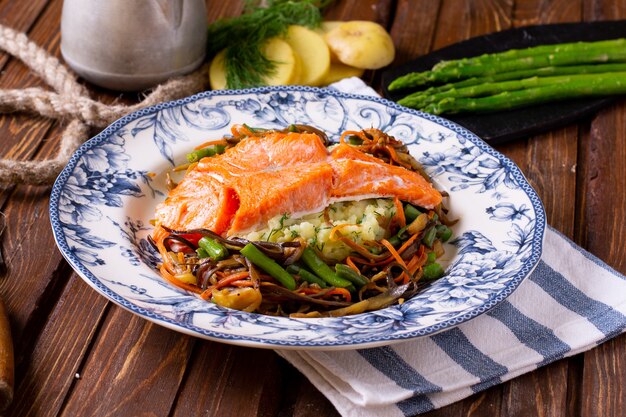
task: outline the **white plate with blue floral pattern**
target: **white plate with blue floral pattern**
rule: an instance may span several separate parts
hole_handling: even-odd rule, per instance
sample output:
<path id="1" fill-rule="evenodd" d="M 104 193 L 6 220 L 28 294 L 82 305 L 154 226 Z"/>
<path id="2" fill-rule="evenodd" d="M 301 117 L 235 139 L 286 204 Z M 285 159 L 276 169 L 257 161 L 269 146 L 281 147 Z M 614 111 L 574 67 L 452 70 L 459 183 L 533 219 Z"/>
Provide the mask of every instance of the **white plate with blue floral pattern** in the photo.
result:
<path id="1" fill-rule="evenodd" d="M 455 326 L 488 311 L 511 294 L 534 268 L 540 259 L 545 228 L 545 214 L 538 196 L 515 165 L 470 132 L 444 119 L 404 108 L 384 99 L 342 93 L 333 90 L 294 86 L 209 92 L 143 109 L 120 119 L 79 148 L 58 178 L 51 193 L 50 216 L 56 242 L 65 258 L 85 281 L 108 299 L 142 317 L 183 333 L 223 342 L 256 347 L 307 349 L 351 349 L 377 346 L 435 333 Z M 453 227 L 455 238 L 447 251 L 447 274 L 407 302 L 377 311 L 339 318 L 299 319 L 266 316 L 227 309 L 202 300 L 165 282 L 154 268 L 159 259 L 146 239 L 151 231 L 150 223 L 156 204 L 165 198 L 167 188 L 165 173 L 185 160 L 185 154 L 195 145 L 224 135 L 234 123 L 270 128 L 281 128 L 293 123 L 308 124 L 322 129 L 335 141 L 342 131 L 376 127 L 406 142 L 411 152 L 423 165 L 438 187 L 450 194 L 447 204 L 458 223 Z"/>

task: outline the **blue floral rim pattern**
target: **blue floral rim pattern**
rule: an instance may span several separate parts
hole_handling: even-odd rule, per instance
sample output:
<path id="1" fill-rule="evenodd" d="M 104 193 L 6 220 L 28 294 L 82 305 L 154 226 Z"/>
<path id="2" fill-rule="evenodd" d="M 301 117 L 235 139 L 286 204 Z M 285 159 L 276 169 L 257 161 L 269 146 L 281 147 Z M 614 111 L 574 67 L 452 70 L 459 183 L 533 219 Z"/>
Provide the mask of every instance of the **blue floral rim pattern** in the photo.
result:
<path id="1" fill-rule="evenodd" d="M 546 219 L 541 201 L 515 164 L 465 129 L 443 118 L 405 108 L 382 98 L 362 96 L 311 87 L 283 86 L 231 91 L 210 91 L 143 109 L 119 119 L 79 148 L 55 182 L 50 198 L 50 218 L 56 242 L 63 255 L 84 280 L 109 299 L 140 316 L 185 333 L 220 341 L 260 347 L 303 348 L 357 348 L 369 347 L 431 334 L 456 326 L 489 310 L 510 295 L 532 271 L 540 259 Z M 157 260 L 145 240 L 149 228 L 145 219 L 134 218 L 125 209 L 139 201 L 153 206 L 164 195 L 152 182 L 152 175 L 142 153 L 160 161 L 158 167 L 173 165 L 181 148 L 188 149 L 202 138 L 198 132 L 217 134 L 233 123 L 250 122 L 257 126 L 276 127 L 295 121 L 318 125 L 327 123 L 332 137 L 349 128 L 378 127 L 404 140 L 432 177 L 450 193 L 454 211 L 455 198 L 465 200 L 455 211 L 469 221 L 476 218 L 476 224 L 459 226 L 454 244 L 455 255 L 447 269 L 446 277 L 402 305 L 349 317 L 326 319 L 294 319 L 270 317 L 224 309 L 158 282 L 158 274 L 146 273 L 145 265 L 153 267 Z M 137 267 L 137 281 L 126 282 L 117 274 L 126 267 L 129 273 Z M 132 148 L 141 142 L 141 152 Z M 134 166 L 135 161 L 141 162 L 141 170 Z"/>

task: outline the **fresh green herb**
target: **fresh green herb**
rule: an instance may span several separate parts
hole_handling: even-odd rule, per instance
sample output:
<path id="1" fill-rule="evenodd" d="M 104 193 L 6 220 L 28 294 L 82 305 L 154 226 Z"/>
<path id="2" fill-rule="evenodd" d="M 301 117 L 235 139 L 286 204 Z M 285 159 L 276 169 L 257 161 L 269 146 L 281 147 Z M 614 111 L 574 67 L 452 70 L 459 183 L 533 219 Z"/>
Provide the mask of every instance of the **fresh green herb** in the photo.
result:
<path id="1" fill-rule="evenodd" d="M 263 79 L 276 71 L 276 63 L 266 58 L 261 51 L 261 46 L 270 38 L 284 34 L 290 25 L 300 25 L 313 28 L 319 26 L 322 20 L 321 9 L 330 4 L 332 0 L 269 0 L 263 3 L 268 7 L 260 7 L 258 2 L 248 1 L 244 14 L 238 17 L 220 20 L 210 25 L 208 29 L 208 47 L 207 56 L 212 57 L 225 48 L 225 63 L 227 87 L 232 89 L 239 88 L 253 87 L 263 85 Z"/>
<path id="2" fill-rule="evenodd" d="M 286 213 L 284 213 L 281 217 L 279 221 L 279 225 L 278 227 L 271 230 L 268 236 L 267 240 L 269 240 L 272 236 L 274 234 L 278 232 L 283 229 L 284 225 L 284 221 L 288 219 L 289 217 L 290 216 Z"/>

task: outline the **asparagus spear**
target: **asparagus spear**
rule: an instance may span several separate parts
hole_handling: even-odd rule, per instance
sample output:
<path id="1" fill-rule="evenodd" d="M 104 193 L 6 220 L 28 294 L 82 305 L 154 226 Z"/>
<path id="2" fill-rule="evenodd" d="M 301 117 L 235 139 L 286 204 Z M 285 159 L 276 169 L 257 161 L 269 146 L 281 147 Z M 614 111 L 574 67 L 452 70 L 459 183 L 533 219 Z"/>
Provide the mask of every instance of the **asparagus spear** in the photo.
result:
<path id="1" fill-rule="evenodd" d="M 451 97 L 445 98 L 438 102 L 427 105 L 423 110 L 434 114 L 468 112 L 484 112 L 511 109 L 552 101 L 584 97 L 626 94 L 626 72 L 616 72 L 612 73 L 563 76 L 566 80 L 546 86 L 536 87 L 514 91 L 508 91 L 490 96 L 478 98 L 455 98 Z"/>
<path id="2" fill-rule="evenodd" d="M 454 83 L 450 83 L 438 86 L 431 87 L 425 90 L 418 91 L 409 95 L 398 101 L 398 103 L 408 107 L 419 109 L 430 103 L 444 98 L 448 96 L 462 96 L 456 93 L 468 87 L 489 83 L 498 83 L 503 81 L 518 80 L 529 78 L 536 76 L 542 77 L 564 75 L 569 75 L 612 72 L 626 71 L 626 63 L 616 63 L 612 64 L 606 64 L 565 66 L 559 67 L 553 66 L 540 68 L 507 72 L 483 77 L 474 77 Z M 449 94 L 442 95 L 443 92 L 449 92 Z"/>
<path id="3" fill-rule="evenodd" d="M 615 47 L 622 48 L 626 47 L 626 39 L 623 38 L 619 39 L 615 39 L 591 42 L 580 42 L 543 45 L 521 49 L 513 49 L 497 53 L 485 54 L 475 57 L 464 58 L 456 60 L 442 61 L 434 66 L 432 70 L 439 70 L 478 64 L 491 64 L 502 61 L 520 58 L 561 53 L 566 52 L 574 52 L 581 53 L 596 50 L 602 50 Z"/>
<path id="4" fill-rule="evenodd" d="M 525 57 L 486 64 L 481 63 L 455 68 L 428 71 L 417 73 L 411 73 L 398 78 L 389 85 L 389 90 L 395 90 L 437 83 L 441 83 L 473 77 L 487 76 L 505 72 L 551 66 L 617 62 L 626 62 L 626 48 L 611 47 L 605 49 L 585 51 L 581 53 L 577 51 L 567 51 L 557 54 L 553 54 Z"/>

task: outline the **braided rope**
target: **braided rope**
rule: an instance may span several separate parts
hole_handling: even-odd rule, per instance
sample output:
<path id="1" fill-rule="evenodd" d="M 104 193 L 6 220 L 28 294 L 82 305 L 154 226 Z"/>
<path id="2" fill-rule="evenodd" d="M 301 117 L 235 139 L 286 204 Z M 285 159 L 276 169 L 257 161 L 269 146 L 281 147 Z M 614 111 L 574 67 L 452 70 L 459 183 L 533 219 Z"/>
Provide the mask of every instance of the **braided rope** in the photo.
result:
<path id="1" fill-rule="evenodd" d="M 190 95 L 205 89 L 208 84 L 208 70 L 206 66 L 189 75 L 172 79 L 157 87 L 139 103 L 129 106 L 116 104 L 108 105 L 90 98 L 87 89 L 78 82 L 76 76 L 72 73 L 57 59 L 28 39 L 26 35 L 0 24 L 0 49 L 19 59 L 55 90 L 53 91 L 38 88 L 10 89 L 0 90 L 0 112 L 29 112 L 55 119 L 72 119 L 61 136 L 59 151 L 54 159 L 39 161 L 18 161 L 7 159 L 0 159 L 0 183 L 12 184 L 50 185 L 66 164 L 74 151 L 89 138 L 90 127 L 103 128 L 124 115 L 144 107 Z"/>

